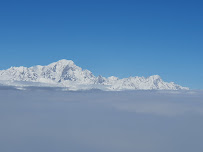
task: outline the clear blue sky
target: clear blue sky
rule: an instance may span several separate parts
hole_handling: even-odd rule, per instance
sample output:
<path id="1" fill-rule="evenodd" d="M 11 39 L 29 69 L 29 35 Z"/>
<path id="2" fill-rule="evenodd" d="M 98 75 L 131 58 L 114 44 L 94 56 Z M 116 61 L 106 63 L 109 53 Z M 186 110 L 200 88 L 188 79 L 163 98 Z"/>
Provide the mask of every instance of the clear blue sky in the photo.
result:
<path id="1" fill-rule="evenodd" d="M 68 1 L 53 0 L 27 0 L 23 1 L 19 0 L 12 1 L 8 0 L 0 0 L 0 69 L 5 69 L 11 66 L 30 66 L 38 64 L 45 65 L 60 59 L 71 59 L 79 66 L 83 68 L 88 69 L 96 75 L 110 76 L 114 75 L 121 78 L 132 76 L 148 76 L 156 74 L 160 75 L 165 81 L 173 81 L 181 85 L 189 87 L 193 89 L 203 89 L 203 1 L 172 0 L 164 1 L 163 0 L 157 1 L 148 0 L 144 1 L 114 0 L 66 0 Z"/>

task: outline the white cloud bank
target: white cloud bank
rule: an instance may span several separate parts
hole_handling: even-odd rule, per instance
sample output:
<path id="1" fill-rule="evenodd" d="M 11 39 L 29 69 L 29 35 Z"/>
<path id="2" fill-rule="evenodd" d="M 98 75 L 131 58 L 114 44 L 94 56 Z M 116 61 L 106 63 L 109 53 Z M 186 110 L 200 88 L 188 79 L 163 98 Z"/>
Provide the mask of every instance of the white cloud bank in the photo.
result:
<path id="1" fill-rule="evenodd" d="M 32 87 L 25 91 L 16 90 L 15 88 L 2 86 L 0 89 L 0 118 L 1 122 L 0 129 L 0 151 L 11 152 L 46 152 L 44 151 L 53 152 L 59 151 L 62 152 L 121 152 L 125 151 L 129 152 L 133 152 L 137 151 L 142 152 L 181 152 L 179 151 L 189 152 L 193 151 L 198 152 L 202 152 L 203 148 L 202 142 L 203 136 L 203 91 L 183 91 L 179 92 L 151 91 L 137 91 L 115 92 L 104 92 L 96 90 L 89 91 L 71 92 L 62 91 L 56 88 L 36 88 Z"/>

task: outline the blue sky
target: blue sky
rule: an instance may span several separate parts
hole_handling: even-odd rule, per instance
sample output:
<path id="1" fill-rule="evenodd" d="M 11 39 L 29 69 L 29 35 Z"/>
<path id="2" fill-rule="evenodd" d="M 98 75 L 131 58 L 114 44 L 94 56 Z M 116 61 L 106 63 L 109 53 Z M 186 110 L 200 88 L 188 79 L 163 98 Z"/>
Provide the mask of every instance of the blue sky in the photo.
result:
<path id="1" fill-rule="evenodd" d="M 139 1 L 127 1 L 95 0 L 53 1 L 36 0 L 18 1 L 2 0 L 0 3 L 0 69 L 5 69 L 11 66 L 30 66 L 38 64 L 45 65 L 60 59 L 71 59 L 79 66 L 83 68 L 88 69 L 96 75 L 110 76 L 114 75 L 121 78 L 132 76 L 149 76 L 154 74 L 158 74 L 166 81 L 173 81 L 181 85 L 189 87 L 193 89 L 203 89 L 203 72 L 202 68 L 203 64 L 203 2 L 201 1 Z"/>

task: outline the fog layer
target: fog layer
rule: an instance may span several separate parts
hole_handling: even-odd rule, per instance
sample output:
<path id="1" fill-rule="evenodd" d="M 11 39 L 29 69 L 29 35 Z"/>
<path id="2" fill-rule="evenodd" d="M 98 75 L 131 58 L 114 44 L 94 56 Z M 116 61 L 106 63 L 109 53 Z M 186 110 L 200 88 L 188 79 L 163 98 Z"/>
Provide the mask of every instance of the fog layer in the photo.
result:
<path id="1" fill-rule="evenodd" d="M 7 87 L 0 87 L 0 151 L 3 152 L 137 152 L 189 152 L 193 151 L 198 152 L 203 152 L 203 146 L 202 142 L 203 138 L 203 91 L 189 91 L 183 92 L 171 91 L 167 92 L 163 91 L 138 91 L 116 92 L 105 92 L 94 90 L 90 91 L 68 92 L 55 89 L 43 88 L 32 88 L 22 91 Z"/>

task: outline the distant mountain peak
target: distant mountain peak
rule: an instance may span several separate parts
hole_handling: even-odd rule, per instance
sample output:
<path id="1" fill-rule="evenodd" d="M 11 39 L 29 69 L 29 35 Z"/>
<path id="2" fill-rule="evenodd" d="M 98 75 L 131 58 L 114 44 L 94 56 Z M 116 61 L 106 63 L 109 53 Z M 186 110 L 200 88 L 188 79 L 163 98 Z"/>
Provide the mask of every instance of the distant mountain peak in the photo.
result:
<path id="1" fill-rule="evenodd" d="M 163 81 L 159 75 L 154 75 L 147 78 L 141 77 L 132 77 L 120 79 L 114 76 L 106 78 L 101 76 L 95 77 L 89 70 L 85 70 L 75 65 L 72 60 L 63 59 L 56 62 L 54 62 L 46 66 L 37 65 L 29 68 L 25 67 L 12 67 L 6 70 L 0 70 L 0 83 L 7 84 L 7 85 L 26 86 L 38 85 L 42 86 L 46 85 L 47 86 L 51 86 L 64 87 L 70 90 L 92 89 L 111 90 L 119 91 L 122 90 L 187 90 L 188 88 L 175 84 L 172 82 L 168 83 Z"/>
<path id="2" fill-rule="evenodd" d="M 63 59 L 60 60 L 55 63 L 62 64 L 70 64 L 70 65 L 75 63 L 71 60 Z"/>
<path id="3" fill-rule="evenodd" d="M 153 75 L 148 78 L 152 79 L 160 79 L 162 78 L 158 75 Z"/>
<path id="4" fill-rule="evenodd" d="M 52 64 L 47 65 L 47 66 L 51 65 L 49 66 L 54 65 L 68 66 L 66 65 L 71 66 L 75 65 L 73 61 L 71 60 L 61 59 L 63 60 L 60 60 L 56 62 L 50 63 Z"/>

